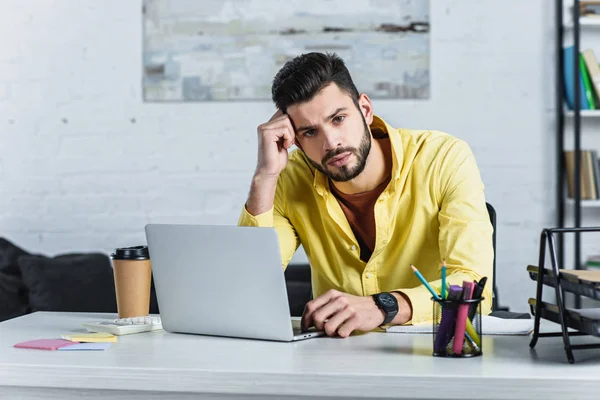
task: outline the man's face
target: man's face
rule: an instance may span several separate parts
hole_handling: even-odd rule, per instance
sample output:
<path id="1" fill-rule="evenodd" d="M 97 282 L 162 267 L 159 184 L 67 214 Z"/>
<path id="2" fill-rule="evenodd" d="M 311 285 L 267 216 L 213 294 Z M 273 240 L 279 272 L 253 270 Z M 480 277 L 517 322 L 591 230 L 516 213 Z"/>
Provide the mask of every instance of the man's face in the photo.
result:
<path id="1" fill-rule="evenodd" d="M 344 182 L 354 179 L 364 170 L 371 145 L 371 134 L 364 116 L 347 93 L 343 91 L 335 84 L 330 84 L 310 101 L 288 107 L 287 112 L 293 123 L 295 130 L 297 143 L 305 153 L 313 166 L 331 179 L 338 182 Z M 361 97 L 359 104 L 365 100 Z"/>

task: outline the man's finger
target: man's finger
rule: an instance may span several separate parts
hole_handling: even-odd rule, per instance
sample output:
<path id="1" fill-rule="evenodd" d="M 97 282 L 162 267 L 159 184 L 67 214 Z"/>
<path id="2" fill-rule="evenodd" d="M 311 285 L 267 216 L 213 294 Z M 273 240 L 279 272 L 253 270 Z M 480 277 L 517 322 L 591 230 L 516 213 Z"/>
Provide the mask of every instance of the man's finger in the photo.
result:
<path id="1" fill-rule="evenodd" d="M 309 301 L 306 305 L 301 319 L 301 328 L 304 332 L 311 326 L 313 325 L 313 313 L 326 304 L 333 298 L 338 298 L 341 294 L 341 292 L 331 290 L 313 300 Z"/>
<path id="2" fill-rule="evenodd" d="M 287 114 L 284 119 L 279 122 L 277 122 L 277 126 L 282 126 L 279 124 L 283 124 L 284 130 L 284 137 L 283 135 L 285 149 L 288 149 L 294 144 L 295 140 L 295 131 L 293 126 Z"/>
<path id="3" fill-rule="evenodd" d="M 314 325 L 313 314 L 318 310 L 317 306 L 315 302 L 318 299 L 315 299 L 308 302 L 305 307 L 303 314 L 301 318 L 301 330 L 304 332 L 308 330 L 308 328 Z"/>
<path id="4" fill-rule="evenodd" d="M 287 149 L 288 149 L 294 145 L 296 140 L 295 130 L 289 118 L 288 118 L 286 122 L 287 127 L 288 125 L 288 130 L 289 134 L 285 138 L 285 144 Z"/>
<path id="5" fill-rule="evenodd" d="M 324 329 L 325 321 L 329 319 L 345 308 L 347 307 L 347 302 L 343 301 L 342 297 L 332 299 L 327 303 L 313 313 L 312 320 L 316 330 L 321 331 Z"/>
<path id="6" fill-rule="evenodd" d="M 291 148 L 295 143 L 295 139 L 293 135 L 289 134 L 284 136 L 284 147 L 287 149 Z"/>
<path id="7" fill-rule="evenodd" d="M 302 332 L 306 332 L 312 325 L 313 327 L 312 314 L 313 312 L 311 308 L 313 306 L 311 305 L 312 301 L 309 301 L 305 306 L 301 319 L 301 330 Z"/>
<path id="8" fill-rule="evenodd" d="M 292 134 L 287 126 L 283 125 L 281 126 L 273 127 L 269 127 L 263 130 L 263 135 L 269 136 L 270 134 L 270 139 L 276 142 L 280 142 L 283 141 L 283 146 L 293 142 L 293 138 Z M 291 147 L 291 143 L 290 145 L 285 148 Z"/>
<path id="9" fill-rule="evenodd" d="M 283 135 L 282 137 L 284 141 L 284 145 L 286 149 L 289 149 L 294 143 L 295 138 L 294 131 L 290 123 L 289 125 L 289 121 L 286 126 L 287 128 L 283 130 Z"/>
<path id="10" fill-rule="evenodd" d="M 268 123 L 261 125 L 259 129 L 262 132 L 264 132 L 275 129 L 282 129 L 288 130 L 293 133 L 293 129 L 291 129 L 290 124 L 284 120 L 280 120 L 282 121 L 272 121 Z"/>
<path id="11" fill-rule="evenodd" d="M 358 328 L 359 324 L 359 320 L 358 315 L 354 314 L 344 321 L 343 325 L 337 329 L 337 333 L 339 336 L 344 338 L 349 336 L 352 332 Z"/>
<path id="12" fill-rule="evenodd" d="M 347 306 L 346 306 L 340 310 L 334 315 L 326 321 L 324 325 L 324 329 L 328 336 L 333 336 L 337 334 L 338 330 L 341 326 L 345 326 L 344 323 L 355 315 L 355 313 L 353 309 Z"/>

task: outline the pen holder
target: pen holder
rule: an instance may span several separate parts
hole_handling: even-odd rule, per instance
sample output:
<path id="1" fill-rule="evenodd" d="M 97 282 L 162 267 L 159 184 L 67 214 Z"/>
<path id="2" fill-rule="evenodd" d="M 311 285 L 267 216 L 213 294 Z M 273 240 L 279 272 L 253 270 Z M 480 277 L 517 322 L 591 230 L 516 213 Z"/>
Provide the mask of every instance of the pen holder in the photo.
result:
<path id="1" fill-rule="evenodd" d="M 433 356 L 442 357 L 453 357 L 460 358 L 473 357 L 482 355 L 481 302 L 483 298 L 468 300 L 452 300 L 448 299 L 440 300 L 433 298 Z"/>

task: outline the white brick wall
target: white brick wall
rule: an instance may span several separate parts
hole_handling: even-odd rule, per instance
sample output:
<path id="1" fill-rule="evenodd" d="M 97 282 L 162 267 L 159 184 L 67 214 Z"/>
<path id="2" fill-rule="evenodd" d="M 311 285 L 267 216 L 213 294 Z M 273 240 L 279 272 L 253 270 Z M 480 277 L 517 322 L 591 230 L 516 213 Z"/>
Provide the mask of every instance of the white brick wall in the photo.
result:
<path id="1" fill-rule="evenodd" d="M 271 115 L 273 107 L 269 102 L 169 104 L 144 104 L 141 99 L 141 0 L 4 0 L 0 1 L 0 213 L 0 234 L 29 250 L 49 254 L 71 251 L 110 250 L 116 246 L 144 243 L 143 226 L 149 222 L 173 222 L 235 224 L 246 195 L 255 160 L 255 127 Z M 533 285 L 526 281 L 525 265 L 536 261 L 539 229 L 554 224 L 553 120 L 552 9 L 548 1 L 492 0 L 431 0 L 431 99 L 427 101 L 374 101 L 376 112 L 396 126 L 440 129 L 467 140 L 475 151 L 487 190 L 487 198 L 498 209 L 498 272 L 502 303 L 518 310 L 526 310 L 526 299 L 533 294 Z"/>

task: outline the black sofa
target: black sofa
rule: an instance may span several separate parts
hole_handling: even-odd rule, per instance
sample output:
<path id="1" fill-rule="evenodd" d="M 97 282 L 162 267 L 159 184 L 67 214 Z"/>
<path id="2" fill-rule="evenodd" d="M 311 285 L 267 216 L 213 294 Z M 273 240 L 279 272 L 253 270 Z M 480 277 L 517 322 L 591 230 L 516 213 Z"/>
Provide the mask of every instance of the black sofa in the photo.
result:
<path id="1" fill-rule="evenodd" d="M 40 254 L 33 254 L 21 248 L 4 238 L 0 238 L 0 321 L 37 311 L 98 312 L 116 313 L 117 309 L 112 268 L 107 254 L 97 253 L 76 253 L 62 254 L 52 257 Z M 305 303 L 311 299 L 310 267 L 306 264 L 288 266 L 285 274 L 290 310 L 293 317 L 302 315 Z M 159 313 L 155 290 L 152 281 L 150 313 Z"/>

